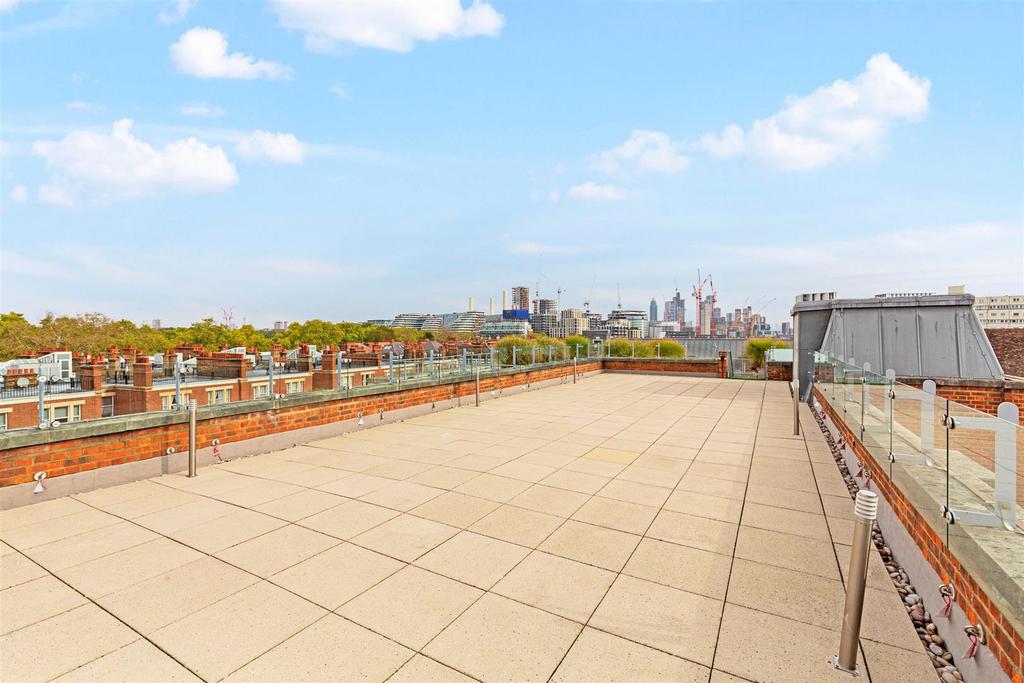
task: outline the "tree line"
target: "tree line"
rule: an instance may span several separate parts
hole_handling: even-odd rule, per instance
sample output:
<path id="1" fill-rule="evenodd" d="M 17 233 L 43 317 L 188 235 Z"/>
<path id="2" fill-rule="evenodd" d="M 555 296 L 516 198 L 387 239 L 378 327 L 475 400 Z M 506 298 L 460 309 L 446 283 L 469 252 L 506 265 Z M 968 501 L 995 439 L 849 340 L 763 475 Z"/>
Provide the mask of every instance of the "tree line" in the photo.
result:
<path id="1" fill-rule="evenodd" d="M 112 345 L 121 348 L 130 346 L 151 354 L 184 344 L 200 344 L 209 349 L 218 349 L 222 346 L 255 348 L 268 351 L 275 342 L 292 349 L 303 343 L 315 344 L 321 347 L 347 342 L 370 342 L 391 340 L 416 341 L 423 339 L 444 339 L 456 335 L 443 331 L 431 332 L 361 323 L 312 320 L 291 323 L 285 330 L 278 331 L 258 329 L 250 324 L 230 328 L 207 317 L 186 327 L 162 327 L 158 329 L 147 325 L 139 325 L 129 320 L 115 320 L 99 313 L 64 316 L 48 314 L 36 323 L 31 323 L 21 312 L 0 313 L 0 360 L 9 360 L 24 352 L 45 348 L 61 348 L 80 353 L 104 353 Z"/>

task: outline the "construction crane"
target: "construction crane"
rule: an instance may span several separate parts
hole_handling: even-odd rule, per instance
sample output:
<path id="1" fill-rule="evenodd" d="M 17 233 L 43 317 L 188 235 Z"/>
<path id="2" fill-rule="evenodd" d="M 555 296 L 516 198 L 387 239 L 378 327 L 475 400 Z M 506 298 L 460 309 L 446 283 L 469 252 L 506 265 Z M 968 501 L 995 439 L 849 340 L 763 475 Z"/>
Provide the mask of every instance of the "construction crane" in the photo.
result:
<path id="1" fill-rule="evenodd" d="M 712 309 L 710 317 L 710 335 L 714 337 L 715 329 L 714 309 L 717 302 L 717 295 L 710 273 L 702 279 L 700 271 L 698 268 L 697 284 L 693 289 L 693 293 L 696 303 L 696 319 L 695 336 L 701 336 L 702 332 L 702 320 L 703 288 L 706 283 L 711 287 L 711 307 Z"/>
<path id="2" fill-rule="evenodd" d="M 561 310 L 560 299 L 562 294 L 568 291 L 560 287 L 556 288 L 557 295 L 556 304 L 559 311 Z"/>
<path id="3" fill-rule="evenodd" d="M 590 313 L 591 302 L 594 286 L 596 283 L 596 276 L 594 276 L 591 287 L 586 298 L 583 303 L 585 308 L 586 313 Z"/>
<path id="4" fill-rule="evenodd" d="M 622 308 L 621 295 L 621 291 L 619 283 L 616 283 L 617 293 L 617 307 L 620 311 Z"/>

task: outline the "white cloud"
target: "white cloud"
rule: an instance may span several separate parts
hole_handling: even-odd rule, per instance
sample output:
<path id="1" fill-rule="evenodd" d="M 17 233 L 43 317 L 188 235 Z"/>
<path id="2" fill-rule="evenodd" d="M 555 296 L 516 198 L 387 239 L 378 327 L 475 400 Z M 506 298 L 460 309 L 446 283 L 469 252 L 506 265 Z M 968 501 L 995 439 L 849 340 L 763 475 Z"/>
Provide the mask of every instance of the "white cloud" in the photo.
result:
<path id="1" fill-rule="evenodd" d="M 516 254 L 537 255 L 549 254 L 556 255 L 570 255 L 588 253 L 604 250 L 605 246 L 590 244 L 553 244 L 525 241 L 512 244 L 509 251 Z"/>
<path id="2" fill-rule="evenodd" d="M 593 155 L 591 162 L 596 169 L 612 174 L 631 169 L 635 170 L 659 172 L 674 172 L 686 169 L 691 161 L 679 151 L 680 145 L 672 141 L 665 132 L 638 129 L 632 131 L 631 137 L 615 148 Z"/>
<path id="3" fill-rule="evenodd" d="M 578 200 L 594 200 L 609 201 L 626 199 L 632 196 L 631 192 L 611 184 L 599 184 L 589 181 L 571 188 L 566 193 L 567 197 Z"/>
<path id="4" fill-rule="evenodd" d="M 228 54 L 228 42 L 225 35 L 214 29 L 198 27 L 189 30 L 181 35 L 178 41 L 171 45 L 170 49 L 172 60 L 179 72 L 203 78 L 221 78 L 251 80 L 265 78 L 272 80 L 290 79 L 294 73 L 291 68 L 275 62 L 254 58 L 239 52 Z"/>
<path id="5" fill-rule="evenodd" d="M 709 133 L 701 137 L 698 145 L 715 158 L 729 158 L 747 155 L 771 166 L 786 170 L 811 170 L 841 159 L 876 153 L 890 129 L 896 122 L 917 122 L 928 112 L 930 81 L 926 78 L 911 75 L 885 53 L 870 57 L 863 72 L 852 81 L 838 80 L 804 97 L 790 96 L 782 109 L 768 118 L 756 120 L 746 132 L 736 125 L 730 125 L 720 134 Z"/>
<path id="6" fill-rule="evenodd" d="M 96 112 L 103 111 L 105 107 L 97 103 L 79 100 L 73 100 L 65 103 L 66 108 L 71 111 L 88 112 Z"/>
<path id="7" fill-rule="evenodd" d="M 34 0 L 0 0 L 0 13 L 6 13 L 11 11 L 16 8 L 20 4 L 25 4 Z"/>
<path id="8" fill-rule="evenodd" d="M 28 189 L 23 185 L 15 185 L 9 194 L 10 199 L 14 202 L 19 203 L 25 203 L 28 199 Z"/>
<path id="9" fill-rule="evenodd" d="M 37 195 L 39 203 L 44 204 L 69 207 L 75 205 L 75 199 L 72 193 L 66 188 L 52 184 L 45 184 L 39 187 Z"/>
<path id="10" fill-rule="evenodd" d="M 338 98 L 346 101 L 351 99 L 351 97 L 347 90 L 343 86 L 337 85 L 333 85 L 329 87 L 329 91 L 338 97 Z"/>
<path id="11" fill-rule="evenodd" d="M 39 198 L 42 203 L 65 204 L 78 203 L 80 198 L 100 202 L 161 194 L 166 191 L 198 192 L 224 190 L 236 184 L 238 180 L 237 171 L 220 146 L 209 146 L 192 137 L 173 141 L 159 149 L 132 135 L 130 118 L 114 122 L 110 134 L 84 130 L 71 131 L 60 141 L 38 141 L 33 144 L 34 153 L 46 160 L 49 166 L 57 171 L 55 179 L 39 189 Z"/>
<path id="12" fill-rule="evenodd" d="M 161 8 L 158 15 L 158 22 L 165 24 L 172 24 L 184 20 L 196 3 L 196 0 L 173 0 L 164 4 Z"/>
<path id="13" fill-rule="evenodd" d="M 203 102 L 190 102 L 183 105 L 180 110 L 183 115 L 209 118 L 213 118 L 223 116 L 226 112 L 221 106 L 213 105 Z"/>
<path id="14" fill-rule="evenodd" d="M 348 2 L 325 2 L 321 0 L 273 0 L 272 5 L 278 14 L 281 25 L 304 33 L 307 48 L 317 51 L 328 52 L 343 44 L 405 52 L 411 51 L 417 41 L 432 41 L 442 38 L 463 38 L 480 35 L 499 36 L 505 18 L 489 4 L 475 0 L 467 7 L 463 7 L 460 0 L 383 0 Z"/>
<path id="15" fill-rule="evenodd" d="M 261 130 L 257 130 L 245 136 L 237 143 L 236 152 L 241 156 L 251 159 L 260 159 L 264 158 L 280 163 L 297 164 L 303 161 L 305 154 L 305 145 L 297 139 L 295 135 L 287 133 L 274 133 Z"/>
<path id="16" fill-rule="evenodd" d="M 553 190 L 548 193 L 547 198 L 548 202 L 555 203 L 561 200 L 561 193 L 557 190 Z"/>

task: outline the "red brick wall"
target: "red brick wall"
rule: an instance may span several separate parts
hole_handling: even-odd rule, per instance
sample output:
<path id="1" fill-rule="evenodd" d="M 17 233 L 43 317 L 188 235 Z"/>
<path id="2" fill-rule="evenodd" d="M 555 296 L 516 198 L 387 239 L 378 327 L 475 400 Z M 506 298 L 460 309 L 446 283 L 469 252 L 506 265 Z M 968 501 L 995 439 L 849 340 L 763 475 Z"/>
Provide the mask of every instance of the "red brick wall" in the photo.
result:
<path id="1" fill-rule="evenodd" d="M 1024 683 L 1024 636 L 1014 628 L 953 554 L 937 532 L 904 495 L 897 485 L 888 476 L 886 469 L 878 464 L 831 408 L 827 401 L 815 386 L 815 396 L 832 421 L 839 429 L 859 460 L 864 463 L 878 492 L 884 497 L 927 561 L 944 582 L 952 584 L 956 590 L 958 606 L 963 609 L 971 623 L 982 623 L 988 639 L 987 645 L 1013 683 Z"/>
<path id="2" fill-rule="evenodd" d="M 179 452 L 187 448 L 187 423 L 176 424 L 9 449 L 0 453 L 0 486 L 29 482 L 36 471 L 45 470 L 52 477 L 161 456 L 172 446 Z M 355 418 L 360 414 L 370 417 L 380 410 L 388 411 L 475 394 L 475 382 L 439 385 L 281 408 L 200 420 L 197 427 L 198 448 L 205 448 L 215 438 L 225 443 Z M 571 375 L 572 366 L 561 366 L 536 371 L 481 378 L 481 392 Z M 579 363 L 579 371 L 593 372 L 600 368 L 600 361 Z M 193 397 L 205 402 L 205 391 L 195 390 Z"/>
<path id="3" fill-rule="evenodd" d="M 1013 402 L 1020 410 L 1020 424 L 1024 426 L 1024 381 L 1008 380 L 979 380 L 972 382 L 968 380 L 948 380 L 938 379 L 936 390 L 937 395 L 986 413 L 995 415 L 1001 402 Z M 921 380 L 906 380 L 901 378 L 900 381 L 920 388 Z"/>
<path id="4" fill-rule="evenodd" d="M 611 371 L 626 371 L 701 374 L 716 377 L 720 376 L 719 364 L 717 360 L 708 361 L 644 358 L 646 359 L 616 358 L 605 358 L 600 361 L 604 370 Z"/>
<path id="5" fill-rule="evenodd" d="M 767 380 L 792 381 L 792 364 L 781 362 L 768 362 L 766 365 Z"/>

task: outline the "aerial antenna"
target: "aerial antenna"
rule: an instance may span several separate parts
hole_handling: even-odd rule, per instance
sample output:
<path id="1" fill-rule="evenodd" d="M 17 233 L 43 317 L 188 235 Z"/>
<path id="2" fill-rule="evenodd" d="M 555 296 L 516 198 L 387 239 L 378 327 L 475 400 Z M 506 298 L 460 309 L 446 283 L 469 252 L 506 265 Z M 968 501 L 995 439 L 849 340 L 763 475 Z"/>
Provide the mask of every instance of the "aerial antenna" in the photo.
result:
<path id="1" fill-rule="evenodd" d="M 222 316 L 224 323 L 225 327 L 231 329 L 233 318 L 233 308 L 223 308 L 222 311 Z"/>
<path id="2" fill-rule="evenodd" d="M 621 292 L 620 286 L 619 283 L 616 283 L 617 293 L 617 306 L 620 311 L 622 309 Z"/>

